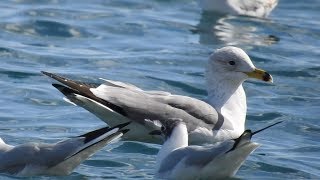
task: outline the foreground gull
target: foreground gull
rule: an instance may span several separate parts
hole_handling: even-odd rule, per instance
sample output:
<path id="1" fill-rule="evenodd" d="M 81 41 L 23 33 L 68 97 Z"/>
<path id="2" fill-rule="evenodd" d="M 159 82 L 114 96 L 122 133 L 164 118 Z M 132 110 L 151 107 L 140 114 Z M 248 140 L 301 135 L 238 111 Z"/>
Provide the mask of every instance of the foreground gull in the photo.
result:
<path id="1" fill-rule="evenodd" d="M 102 79 L 106 82 L 98 86 L 72 80 L 47 72 L 41 72 L 65 85 L 53 84 L 53 86 L 63 93 L 71 102 L 84 108 L 91 112 L 111 126 L 120 123 L 126 122 L 129 120 L 133 121 L 129 127 L 132 131 L 123 136 L 123 139 L 147 142 L 161 142 L 159 137 L 148 135 L 148 133 L 154 129 L 150 126 L 145 125 L 146 119 L 156 119 L 161 122 L 173 118 L 178 118 L 183 119 L 187 126 L 189 134 L 189 139 L 191 144 L 210 143 L 239 137 L 244 130 L 247 106 L 246 105 L 246 96 L 242 84 L 249 77 L 269 82 L 273 82 L 271 75 L 264 71 L 255 67 L 246 53 L 239 48 L 233 47 L 224 47 L 214 52 L 209 58 L 206 73 L 208 97 L 206 102 L 190 97 L 179 95 L 173 95 L 168 92 L 158 91 L 145 91 L 133 85 L 120 82 Z"/>
<path id="2" fill-rule="evenodd" d="M 260 146 L 260 144 L 252 142 L 251 141 L 252 136 L 257 133 L 282 122 L 278 122 L 273 124 L 260 130 L 253 132 L 249 130 L 244 131 L 240 137 L 236 139 L 223 141 L 223 142 L 208 146 L 188 146 L 188 137 L 187 128 L 184 122 L 179 119 L 173 119 L 168 122 L 164 122 L 162 125 L 161 130 L 156 130 L 150 133 L 161 135 L 161 134 L 165 136 L 165 141 L 160 150 L 157 156 L 156 167 L 156 177 L 163 179 L 223 179 L 234 176 L 240 167 L 246 159 L 254 150 Z"/>
<path id="3" fill-rule="evenodd" d="M 205 11 L 210 11 L 229 14 L 234 15 L 243 15 L 259 17 L 267 17 L 270 13 L 276 6 L 278 4 L 278 0 L 198 0 L 198 2 L 201 8 Z"/>
<path id="4" fill-rule="evenodd" d="M 124 123 L 112 128 L 106 127 L 66 140 L 58 142 L 54 144 L 35 143 L 31 143 L 15 146 L 16 147 L 6 144 L 0 137 L 0 173 L 4 173 L 19 176 L 51 175 L 68 175 L 82 162 L 109 143 L 119 138 L 129 130 L 127 129 L 121 129 L 129 124 L 128 123 Z"/>

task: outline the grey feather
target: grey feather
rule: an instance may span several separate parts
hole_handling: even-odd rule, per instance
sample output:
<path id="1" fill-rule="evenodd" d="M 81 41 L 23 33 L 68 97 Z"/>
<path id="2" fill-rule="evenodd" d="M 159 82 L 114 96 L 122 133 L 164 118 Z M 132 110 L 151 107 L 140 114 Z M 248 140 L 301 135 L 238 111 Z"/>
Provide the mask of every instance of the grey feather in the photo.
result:
<path id="1" fill-rule="evenodd" d="M 202 167 L 206 165 L 210 162 L 215 158 L 225 153 L 230 150 L 233 146 L 234 145 L 234 141 L 233 140 L 229 140 L 222 143 L 217 143 L 213 145 L 203 146 L 189 146 L 184 148 L 178 149 L 169 154 L 161 163 L 161 165 L 158 172 L 161 173 L 172 170 L 175 166 L 183 160 L 187 167 L 188 166 L 197 166 Z"/>
<path id="2" fill-rule="evenodd" d="M 0 173 L 4 173 L 22 176 L 43 175 L 41 174 L 50 175 L 66 175 L 72 172 L 73 169 L 93 154 L 102 148 L 111 141 L 120 137 L 128 131 L 128 129 L 121 129 L 130 123 L 125 123 L 112 128 L 105 127 L 92 131 L 80 136 L 72 138 L 52 144 L 42 143 L 28 143 L 16 146 L 16 147 L 8 145 L 1 141 L 0 144 Z"/>

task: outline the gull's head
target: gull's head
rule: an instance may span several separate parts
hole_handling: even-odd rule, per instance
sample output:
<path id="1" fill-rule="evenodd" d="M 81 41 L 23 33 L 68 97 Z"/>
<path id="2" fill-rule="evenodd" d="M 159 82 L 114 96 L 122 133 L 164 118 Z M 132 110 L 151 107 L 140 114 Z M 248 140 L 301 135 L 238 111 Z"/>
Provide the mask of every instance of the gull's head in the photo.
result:
<path id="1" fill-rule="evenodd" d="M 215 76 L 219 75 L 222 79 L 226 80 L 227 79 L 241 83 L 249 78 L 253 78 L 268 82 L 273 82 L 272 76 L 264 70 L 256 68 L 253 64 L 250 58 L 242 49 L 235 47 L 231 46 L 227 46 L 217 50 L 210 55 L 209 62 L 207 69 L 207 76 L 215 75 Z M 209 78 L 211 77 L 206 77 Z"/>

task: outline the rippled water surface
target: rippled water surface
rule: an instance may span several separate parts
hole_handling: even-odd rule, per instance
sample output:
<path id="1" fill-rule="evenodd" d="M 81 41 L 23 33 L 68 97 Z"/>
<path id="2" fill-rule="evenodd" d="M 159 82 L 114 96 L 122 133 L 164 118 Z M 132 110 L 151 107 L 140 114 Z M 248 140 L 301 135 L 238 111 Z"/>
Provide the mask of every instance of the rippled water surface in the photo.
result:
<path id="1" fill-rule="evenodd" d="M 81 134 L 105 124 L 85 110 L 71 105 L 62 100 L 62 95 L 51 84 L 51 80 L 40 73 L 41 69 L 65 75 L 69 77 L 90 82 L 99 83 L 99 77 L 129 82 L 146 89 L 163 90 L 204 99 L 206 95 L 203 77 L 203 71 L 209 54 L 214 49 L 228 45 L 235 45 L 244 49 L 250 55 L 256 66 L 269 71 L 274 76 L 274 85 L 253 81 L 245 82 L 248 102 L 247 128 L 257 129 L 271 122 L 285 120 L 284 124 L 270 129 L 253 138 L 263 145 L 249 157 L 235 177 L 243 179 L 292 179 L 303 178 L 320 179 L 320 115 L 320 62 L 320 23 L 319 18 L 320 0 L 295 1 L 282 0 L 268 19 L 263 19 L 241 16 L 228 16 L 206 13 L 202 13 L 196 2 L 191 0 L 162 1 L 158 0 L 68 1 L 56 0 L 46 1 L 26 0 L 0 1 L 0 136 L 9 143 L 17 144 L 29 141 L 52 142 L 68 137 Z M 153 178 L 156 154 L 161 146 L 156 145 L 132 142 L 118 142 L 108 146 L 82 164 L 67 178 L 96 179 L 146 179 Z M 0 175 L 0 179 L 13 177 Z M 40 177 L 40 179 L 49 179 L 49 177 Z"/>

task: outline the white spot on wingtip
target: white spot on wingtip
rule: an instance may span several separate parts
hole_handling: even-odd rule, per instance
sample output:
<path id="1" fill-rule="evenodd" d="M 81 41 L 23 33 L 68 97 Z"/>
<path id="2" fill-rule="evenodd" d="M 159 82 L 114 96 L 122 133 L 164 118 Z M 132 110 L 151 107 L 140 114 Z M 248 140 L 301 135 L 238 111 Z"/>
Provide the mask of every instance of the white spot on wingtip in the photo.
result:
<path id="1" fill-rule="evenodd" d="M 76 104 L 68 99 L 69 98 L 63 97 L 63 100 L 75 106 L 77 106 L 77 104 Z"/>

